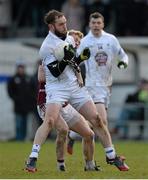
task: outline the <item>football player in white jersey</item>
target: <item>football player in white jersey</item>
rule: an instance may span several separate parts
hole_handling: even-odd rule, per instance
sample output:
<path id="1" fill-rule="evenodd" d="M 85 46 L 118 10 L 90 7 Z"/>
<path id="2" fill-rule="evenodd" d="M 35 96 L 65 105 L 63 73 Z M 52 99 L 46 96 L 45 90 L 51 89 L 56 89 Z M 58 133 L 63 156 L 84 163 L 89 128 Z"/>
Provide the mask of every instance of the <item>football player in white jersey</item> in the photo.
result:
<path id="1" fill-rule="evenodd" d="M 71 65 L 71 61 L 75 60 L 76 63 L 79 64 L 85 59 L 85 50 L 84 48 L 77 58 L 75 56 L 76 54 L 71 46 L 65 46 L 63 49 L 64 53 L 64 57 L 60 61 L 55 57 L 54 50 L 56 46 L 63 42 L 66 37 L 67 32 L 66 19 L 64 15 L 60 12 L 55 10 L 50 10 L 45 17 L 45 21 L 49 28 L 49 33 L 43 42 L 40 51 L 40 55 L 43 62 L 45 72 L 46 80 L 46 106 L 47 104 L 45 115 L 45 119 L 40 127 L 42 134 L 43 139 L 47 139 L 46 138 L 50 130 L 53 128 L 56 121 L 61 118 L 60 113 L 61 108 L 63 103 L 68 101 L 68 102 L 86 118 L 92 123 L 94 130 L 96 134 L 99 138 L 104 147 L 108 149 L 108 154 L 115 154 L 114 148 L 113 148 L 110 135 L 107 128 L 107 125 L 103 123 L 96 110 L 95 104 L 93 103 L 92 99 L 85 88 L 86 87 L 80 87 L 77 80 L 73 67 Z M 35 148 L 34 151 L 39 151 L 41 142 L 36 144 L 38 148 Z"/>
<path id="2" fill-rule="evenodd" d="M 108 33 L 103 30 L 104 26 L 104 17 L 98 12 L 96 12 L 90 15 L 89 24 L 90 30 L 88 34 L 81 40 L 81 43 L 78 50 L 78 55 L 87 46 L 90 50 L 90 57 L 87 61 L 83 62 L 85 63 L 86 72 L 85 85 L 91 96 L 96 106 L 99 115 L 106 127 L 108 126 L 107 117 L 107 110 L 110 98 L 111 93 L 112 77 L 112 65 L 113 61 L 118 60 L 118 62 L 117 66 L 120 68 L 126 68 L 128 64 L 128 57 L 124 51 L 121 47 L 117 39 L 114 35 Z M 115 153 L 111 155 L 108 154 L 112 151 L 110 148 L 105 148 L 106 153 L 106 157 L 107 163 L 115 165 L 119 170 L 123 171 L 127 171 L 129 168 L 124 162 L 124 157 L 117 156 Z"/>
<path id="3" fill-rule="evenodd" d="M 98 168 L 100 167 L 95 165 L 94 158 L 94 134 L 92 130 L 90 129 L 88 124 L 81 114 L 80 115 L 70 104 L 64 103 L 62 110 L 61 108 L 61 113 L 62 119 L 58 119 L 55 124 L 55 128 L 57 132 L 56 145 L 57 164 L 57 168 L 61 171 L 65 171 L 64 154 L 65 138 L 63 138 L 63 132 L 64 134 L 67 130 L 67 126 L 68 124 L 69 130 L 70 129 L 80 134 L 83 138 L 83 151 L 85 162 L 85 170 L 97 170 L 95 171 L 101 170 Z M 45 116 L 46 104 L 45 81 L 45 75 L 44 70 L 42 65 L 40 65 L 38 69 L 38 76 L 39 86 L 37 102 L 38 113 L 42 120 L 44 120 Z M 32 166 L 32 163 L 30 166 L 30 162 L 34 159 L 36 163 L 38 152 L 34 152 L 34 147 L 33 150 L 30 155 L 25 169 L 30 172 L 34 172 L 37 170 L 36 167 Z M 67 34 L 73 37 L 75 42 L 74 46 L 78 47 L 80 43 L 80 39 L 81 39 L 83 35 L 80 31 L 70 30 Z M 33 143 L 33 148 L 36 143 L 36 141 L 42 141 L 42 137 L 38 134 L 39 129 L 36 133 L 36 135 Z M 83 84 L 82 79 L 79 74 L 81 73 L 77 73 L 78 77 L 78 81 L 80 86 Z M 67 125 L 63 121 L 63 118 L 67 124 Z M 67 38 L 71 39 L 67 36 Z"/>

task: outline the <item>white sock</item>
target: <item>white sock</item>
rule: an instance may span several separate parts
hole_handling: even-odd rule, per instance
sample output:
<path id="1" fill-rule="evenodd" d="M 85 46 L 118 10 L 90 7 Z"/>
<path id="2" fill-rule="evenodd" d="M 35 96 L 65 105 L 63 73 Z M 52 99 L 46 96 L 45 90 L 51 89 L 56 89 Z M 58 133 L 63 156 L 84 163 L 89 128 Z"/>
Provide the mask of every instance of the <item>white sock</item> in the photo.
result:
<path id="1" fill-rule="evenodd" d="M 40 145 L 36 144 L 34 144 L 32 148 L 32 151 L 29 157 L 31 157 L 38 158 L 38 154 L 40 150 Z"/>
<path id="2" fill-rule="evenodd" d="M 57 160 L 57 166 L 59 169 L 61 165 L 65 166 L 64 160 Z"/>
<path id="3" fill-rule="evenodd" d="M 114 147 L 113 146 L 111 147 L 104 148 L 106 153 L 106 156 L 110 159 L 114 159 L 116 157 L 116 153 Z"/>
<path id="4" fill-rule="evenodd" d="M 93 166 L 94 168 L 95 164 L 93 160 L 91 161 L 86 161 L 86 165 L 91 166 Z"/>
<path id="5" fill-rule="evenodd" d="M 93 160 L 91 161 L 86 161 L 86 169 L 91 170 L 93 170 L 95 168 L 95 164 Z"/>

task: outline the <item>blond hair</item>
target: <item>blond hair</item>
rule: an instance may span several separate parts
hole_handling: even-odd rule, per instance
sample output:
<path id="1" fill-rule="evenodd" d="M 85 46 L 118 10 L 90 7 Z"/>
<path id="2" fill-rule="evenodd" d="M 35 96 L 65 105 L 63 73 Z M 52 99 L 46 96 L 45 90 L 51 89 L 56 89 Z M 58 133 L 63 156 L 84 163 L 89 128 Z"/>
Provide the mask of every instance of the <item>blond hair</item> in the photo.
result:
<path id="1" fill-rule="evenodd" d="M 75 30 L 72 29 L 68 31 L 68 35 L 78 35 L 81 40 L 84 36 L 82 32 Z"/>

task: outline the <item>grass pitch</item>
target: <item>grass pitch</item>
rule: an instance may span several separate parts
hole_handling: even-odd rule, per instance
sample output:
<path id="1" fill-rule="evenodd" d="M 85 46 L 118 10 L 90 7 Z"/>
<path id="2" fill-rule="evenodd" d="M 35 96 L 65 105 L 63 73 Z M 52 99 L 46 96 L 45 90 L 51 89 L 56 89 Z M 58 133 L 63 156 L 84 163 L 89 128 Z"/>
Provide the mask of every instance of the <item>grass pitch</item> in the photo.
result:
<path id="1" fill-rule="evenodd" d="M 60 179 L 119 179 L 127 179 L 131 178 L 140 179 L 148 179 L 148 142 L 116 142 L 115 144 L 118 154 L 122 154 L 126 156 L 127 160 L 126 161 L 130 168 L 129 172 L 120 172 L 116 167 L 106 164 L 105 159 L 104 150 L 100 144 L 96 143 L 95 161 L 101 166 L 102 170 L 101 172 L 84 172 L 84 165 L 83 161 L 81 143 L 77 142 L 74 147 L 74 153 L 72 156 L 67 154 L 66 159 L 66 172 L 58 172 L 56 168 L 55 144 L 55 143 L 48 140 L 42 147 L 38 161 L 37 165 L 38 171 L 35 173 L 28 173 L 23 170 L 24 166 L 24 162 L 27 158 L 31 150 L 32 146 L 31 142 L 20 143 L 16 142 L 6 142 L 0 143 L 0 178 L 3 179 L 9 178 L 18 179 Z"/>

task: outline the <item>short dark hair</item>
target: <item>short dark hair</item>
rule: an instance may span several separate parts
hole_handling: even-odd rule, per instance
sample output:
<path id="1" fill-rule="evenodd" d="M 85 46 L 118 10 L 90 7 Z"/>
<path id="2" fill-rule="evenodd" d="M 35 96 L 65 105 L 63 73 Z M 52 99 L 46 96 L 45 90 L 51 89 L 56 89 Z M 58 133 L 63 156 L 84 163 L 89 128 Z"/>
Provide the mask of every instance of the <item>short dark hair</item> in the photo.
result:
<path id="1" fill-rule="evenodd" d="M 61 12 L 53 9 L 54 10 L 51 10 L 47 13 L 45 14 L 44 19 L 45 24 L 48 24 L 46 25 L 50 24 L 55 23 L 56 19 L 59 19 L 57 18 L 61 17 L 65 15 Z"/>
<path id="2" fill-rule="evenodd" d="M 102 14 L 98 12 L 93 12 L 95 13 L 90 14 L 89 18 L 89 22 L 92 18 L 96 19 L 97 18 L 101 18 L 104 22 L 104 18 Z"/>

